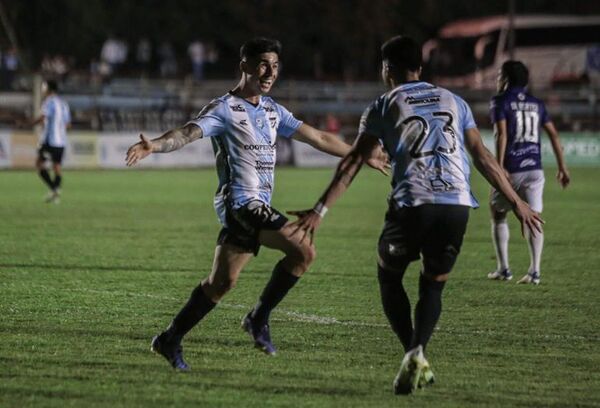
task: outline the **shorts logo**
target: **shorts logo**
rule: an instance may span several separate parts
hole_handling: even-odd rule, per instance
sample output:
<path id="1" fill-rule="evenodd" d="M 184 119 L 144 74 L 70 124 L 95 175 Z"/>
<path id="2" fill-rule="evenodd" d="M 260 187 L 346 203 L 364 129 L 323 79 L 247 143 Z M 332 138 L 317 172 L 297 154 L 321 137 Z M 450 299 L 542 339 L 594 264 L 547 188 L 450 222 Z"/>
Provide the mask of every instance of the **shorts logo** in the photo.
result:
<path id="1" fill-rule="evenodd" d="M 403 247 L 399 247 L 395 245 L 391 244 L 388 244 L 388 253 L 392 256 L 398 256 L 405 255 L 406 253 L 406 249 Z"/>

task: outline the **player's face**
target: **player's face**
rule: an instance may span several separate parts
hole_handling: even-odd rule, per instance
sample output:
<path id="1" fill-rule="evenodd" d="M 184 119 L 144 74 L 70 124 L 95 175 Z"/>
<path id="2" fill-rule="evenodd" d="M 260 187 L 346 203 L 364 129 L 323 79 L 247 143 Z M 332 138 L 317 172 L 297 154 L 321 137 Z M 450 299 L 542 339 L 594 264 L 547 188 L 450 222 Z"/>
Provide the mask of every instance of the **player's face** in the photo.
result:
<path id="1" fill-rule="evenodd" d="M 498 93 L 504 92 L 506 89 L 507 85 L 507 81 L 503 74 L 502 75 L 502 70 L 499 70 L 498 73 L 496 83 L 496 88 Z"/>
<path id="2" fill-rule="evenodd" d="M 259 93 L 264 94 L 268 93 L 278 77 L 279 69 L 279 59 L 277 54 L 273 52 L 261 53 L 255 58 L 251 59 L 246 62 L 247 69 L 246 71 L 248 83 L 258 91 Z"/>

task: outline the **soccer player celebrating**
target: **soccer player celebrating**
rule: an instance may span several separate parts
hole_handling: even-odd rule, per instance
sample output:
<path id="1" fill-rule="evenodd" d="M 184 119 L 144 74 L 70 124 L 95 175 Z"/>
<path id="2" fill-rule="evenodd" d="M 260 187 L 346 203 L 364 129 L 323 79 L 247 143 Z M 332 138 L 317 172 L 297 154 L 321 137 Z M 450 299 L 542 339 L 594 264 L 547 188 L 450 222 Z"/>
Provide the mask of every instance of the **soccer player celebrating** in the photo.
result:
<path id="1" fill-rule="evenodd" d="M 58 94 L 58 86 L 56 82 L 52 80 L 48 80 L 42 85 L 45 96 L 41 108 L 41 115 L 26 124 L 29 126 L 34 126 L 43 123 L 44 127 L 40 140 L 40 146 L 38 150 L 38 157 L 36 161 L 36 167 L 44 183 L 49 187 L 50 191 L 46 199 L 47 203 L 59 203 L 60 199 L 60 190 L 62 178 L 62 161 L 64 150 L 66 144 L 67 130 L 70 126 L 71 118 L 69 106 Z M 54 177 L 53 179 L 46 168 L 46 161 L 49 157 L 51 161 Z"/>
<path id="2" fill-rule="evenodd" d="M 269 316 L 272 311 L 309 267 L 315 258 L 315 247 L 310 243 L 291 236 L 291 228 L 286 217 L 270 205 L 274 182 L 274 168 L 276 160 L 276 136 L 294 138 L 324 152 L 341 157 L 350 150 L 350 146 L 344 143 L 335 135 L 317 130 L 298 120 L 286 109 L 267 96 L 278 76 L 281 45 L 277 40 L 255 38 L 245 43 L 240 49 L 240 61 L 241 78 L 237 86 L 227 94 L 210 102 L 195 118 L 180 128 L 171 130 L 156 139 L 149 140 L 140 134 L 141 141 L 129 148 L 125 161 L 130 166 L 152 153 L 171 152 L 197 139 L 210 138 L 215 152 L 219 184 L 214 203 L 220 221 L 223 227 L 218 237 L 211 274 L 193 290 L 189 299 L 165 331 L 152 339 L 152 350 L 164 356 L 176 370 L 189 370 L 183 358 L 181 343 L 183 338 L 235 285 L 241 271 L 262 245 L 282 251 L 285 255 L 275 266 L 270 279 L 255 306 L 242 320 L 242 327 L 253 339 L 256 347 L 271 355 L 277 351 L 270 337 Z M 376 157 L 369 164 L 386 173 L 386 161 Z"/>
<path id="3" fill-rule="evenodd" d="M 372 160 L 381 145 L 389 156 L 392 164 L 392 189 L 384 226 L 378 244 L 378 278 L 384 311 L 406 352 L 393 385 L 396 394 L 408 394 L 416 388 L 433 383 L 433 373 L 423 354 L 441 312 L 441 297 L 443 289 L 460 250 L 467 223 L 470 208 L 479 206 L 470 191 L 470 171 L 467 150 L 471 153 L 476 166 L 488 181 L 504 194 L 525 229 L 539 230 L 541 219 L 519 198 L 493 156 L 484 146 L 469 107 L 464 100 L 447 90 L 419 80 L 421 69 L 421 48 L 413 39 L 399 36 L 392 38 L 382 46 L 382 78 L 390 90 L 372 103 L 363 113 L 357 138 L 349 154 L 342 159 L 330 184 L 312 210 L 290 212 L 300 217 L 292 224 L 294 236 L 301 236 L 300 243 L 309 235 L 311 241 L 326 212 L 347 189 L 365 161 Z M 415 323 L 413 328 L 410 303 L 402 281 L 407 265 L 420 257 L 423 263 L 419 279 L 419 297 L 415 310 Z"/>
<path id="4" fill-rule="evenodd" d="M 558 164 L 557 180 L 564 189 L 569 185 L 570 178 L 563 156 L 558 134 L 547 112 L 544 103 L 527 92 L 529 71 L 521 61 L 508 61 L 503 64 L 499 73 L 497 87 L 499 94 L 491 98 L 490 113 L 496 136 L 496 151 L 498 163 L 505 169 L 514 190 L 538 213 L 542 212 L 542 198 L 545 179 L 541 162 L 541 146 L 539 134 L 540 125 L 544 128 L 548 135 Z M 511 209 L 510 204 L 499 191 L 493 189 L 490 202 L 492 217 L 492 236 L 497 259 L 497 269 L 488 274 L 488 278 L 498 280 L 509 280 L 513 278 L 509 267 L 508 254 L 509 231 L 506 214 Z M 535 234 L 525 233 L 530 253 L 530 265 L 527 273 L 517 283 L 525 283 L 540 284 L 540 265 L 544 236 L 542 232 Z"/>

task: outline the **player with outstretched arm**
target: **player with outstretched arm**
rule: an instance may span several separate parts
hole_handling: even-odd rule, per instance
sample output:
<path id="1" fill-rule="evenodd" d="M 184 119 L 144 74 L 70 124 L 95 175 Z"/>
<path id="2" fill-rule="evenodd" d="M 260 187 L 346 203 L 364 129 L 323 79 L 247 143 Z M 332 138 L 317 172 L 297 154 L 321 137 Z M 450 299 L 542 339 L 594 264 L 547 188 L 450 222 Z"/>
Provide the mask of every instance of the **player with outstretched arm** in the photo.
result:
<path id="1" fill-rule="evenodd" d="M 468 105 L 464 100 L 447 90 L 420 80 L 421 64 L 421 48 L 413 39 L 397 36 L 382 45 L 382 78 L 390 90 L 372 103 L 363 113 L 357 138 L 349 154 L 342 159 L 329 186 L 312 209 L 291 212 L 300 218 L 293 223 L 293 237 L 312 242 L 312 238 L 327 211 L 346 190 L 365 162 L 373 159 L 382 145 L 392 164 L 392 191 L 389 197 L 389 206 L 378 246 L 378 277 L 383 308 L 393 330 L 404 347 L 405 354 L 393 385 L 395 394 L 405 394 L 433 382 L 433 373 L 424 354 L 428 342 L 441 313 L 441 297 L 443 289 L 459 253 L 467 224 L 470 209 L 478 206 L 470 188 L 470 169 L 467 151 L 471 154 L 475 165 L 488 181 L 505 195 L 523 226 L 523 230 L 540 231 L 542 221 L 515 192 L 494 157 L 484 146 Z M 410 303 L 402 282 L 407 266 L 420 257 L 423 265 L 419 278 L 419 298 L 415 308 L 415 321 L 413 327 Z"/>

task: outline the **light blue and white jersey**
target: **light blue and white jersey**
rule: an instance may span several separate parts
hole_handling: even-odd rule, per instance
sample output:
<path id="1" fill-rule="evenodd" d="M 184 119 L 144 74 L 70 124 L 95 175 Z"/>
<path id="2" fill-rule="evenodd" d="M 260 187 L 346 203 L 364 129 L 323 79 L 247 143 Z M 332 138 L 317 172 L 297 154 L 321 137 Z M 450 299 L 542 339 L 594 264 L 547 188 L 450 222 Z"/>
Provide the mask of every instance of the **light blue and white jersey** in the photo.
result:
<path id="1" fill-rule="evenodd" d="M 196 118 L 187 123 L 198 125 L 202 130 L 203 136 L 211 139 L 216 158 L 216 163 L 219 180 L 219 185 L 214 202 L 217 213 L 222 224 L 226 226 L 225 217 L 225 207 L 238 208 L 253 200 L 259 200 L 270 205 L 274 184 L 274 169 L 276 161 L 276 136 L 291 137 L 302 124 L 287 110 L 269 97 L 261 96 L 259 104 L 255 106 L 244 99 L 230 93 L 212 101 L 200 111 Z"/>
<path id="2" fill-rule="evenodd" d="M 478 207 L 477 201 L 470 192 L 470 167 L 464 141 L 464 130 L 476 127 L 471 110 L 464 100 L 447 90 L 422 81 L 416 81 L 403 84 L 381 96 L 366 109 L 361 119 L 359 134 L 366 133 L 378 137 L 389 157 L 392 164 L 392 191 L 390 197 L 398 207 L 413 207 L 425 204 L 442 204 Z"/>
<path id="3" fill-rule="evenodd" d="M 71 122 L 71 116 L 69 106 L 63 99 L 56 95 L 50 95 L 43 101 L 41 108 L 41 113 L 45 116 L 44 127 L 41 138 L 41 144 L 46 144 L 53 147 L 64 147 L 66 143 L 66 132 L 68 124 Z"/>

